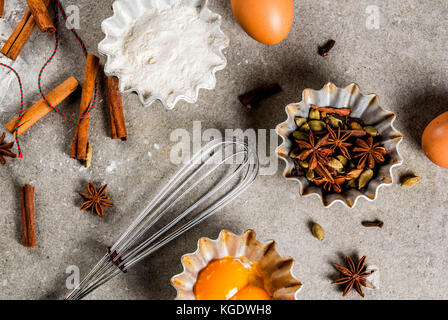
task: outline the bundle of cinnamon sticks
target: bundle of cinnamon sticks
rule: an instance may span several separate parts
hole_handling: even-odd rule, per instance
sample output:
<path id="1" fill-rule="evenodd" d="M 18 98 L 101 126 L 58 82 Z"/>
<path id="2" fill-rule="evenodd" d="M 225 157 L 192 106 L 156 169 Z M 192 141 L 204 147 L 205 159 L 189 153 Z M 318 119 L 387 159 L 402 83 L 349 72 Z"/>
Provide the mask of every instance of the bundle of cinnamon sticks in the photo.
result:
<path id="1" fill-rule="evenodd" d="M 94 92 L 95 84 L 99 68 L 99 58 L 91 54 L 88 54 L 86 63 L 80 108 L 80 117 L 84 116 L 87 112 Z M 77 121 L 77 125 L 70 152 L 70 157 L 82 161 L 87 161 L 87 152 L 89 129 L 89 117 L 88 115 Z"/>
<path id="2" fill-rule="evenodd" d="M 127 134 L 123 110 L 122 97 L 118 88 L 119 86 L 118 79 L 115 77 L 108 77 L 107 83 L 108 85 L 108 104 L 110 116 L 111 136 L 112 139 L 120 139 L 123 141 L 127 141 Z M 80 117 L 86 114 L 90 105 L 94 91 L 95 83 L 99 67 L 99 58 L 93 55 L 89 54 L 87 58 L 80 108 Z M 89 128 L 89 116 L 87 115 L 78 121 L 70 153 L 71 158 L 86 162 L 88 157 L 89 143 L 88 144 Z"/>
<path id="3" fill-rule="evenodd" d="M 53 23 L 47 8 L 51 0 L 27 0 L 28 8 L 23 17 L 2 48 L 1 53 L 13 60 L 16 60 L 37 25 L 42 32 L 49 33 L 54 33 L 56 29 Z M 1 0 L 0 6 L 2 8 L 3 0 Z"/>
<path id="4" fill-rule="evenodd" d="M 89 133 L 89 118 L 88 111 L 91 106 L 99 69 L 99 58 L 88 53 L 86 65 L 80 105 L 80 113 L 70 151 L 70 157 L 85 162 L 89 163 L 91 159 L 91 146 L 88 141 Z M 51 0 L 27 0 L 28 8 L 23 17 L 2 48 L 1 53 L 14 60 L 17 58 L 37 25 L 40 30 L 45 33 L 54 33 L 56 29 L 47 8 Z M 9 130 L 19 136 L 24 133 L 51 111 L 52 107 L 58 106 L 78 88 L 79 82 L 71 75 L 64 81 L 25 111 L 22 116 L 12 120 L 6 126 Z M 119 88 L 119 80 L 115 77 L 108 77 L 107 81 L 108 95 L 108 108 L 110 115 L 110 135 L 112 139 L 127 140 L 127 133 L 124 115 L 122 98 Z M 23 246 L 28 247 L 36 247 L 34 213 L 34 186 L 26 185 L 20 188 L 20 198 L 22 218 L 22 226 Z M 3 17 L 5 0 L 0 0 L 0 18 Z"/>

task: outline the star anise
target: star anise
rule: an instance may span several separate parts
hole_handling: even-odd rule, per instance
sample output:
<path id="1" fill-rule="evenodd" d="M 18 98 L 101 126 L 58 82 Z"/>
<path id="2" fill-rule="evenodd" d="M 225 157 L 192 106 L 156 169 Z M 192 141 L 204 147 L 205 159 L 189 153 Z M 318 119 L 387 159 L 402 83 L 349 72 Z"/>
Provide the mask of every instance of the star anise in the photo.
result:
<path id="1" fill-rule="evenodd" d="M 98 216 L 103 217 L 103 207 L 113 207 L 113 202 L 107 199 L 110 196 L 105 194 L 107 184 L 101 187 L 100 187 L 98 191 L 92 183 L 88 183 L 88 194 L 84 193 L 79 193 L 85 200 L 80 209 L 83 210 L 89 210 L 90 208 L 92 214 L 96 213 Z"/>
<path id="2" fill-rule="evenodd" d="M 363 256 L 359 261 L 357 265 L 355 265 L 352 259 L 348 256 L 346 256 L 346 261 L 348 268 L 344 267 L 334 264 L 334 267 L 344 276 L 332 282 L 332 284 L 343 285 L 341 284 L 346 284 L 343 294 L 344 298 L 350 291 L 354 286 L 356 290 L 363 298 L 364 296 L 364 292 L 362 286 L 367 287 L 372 287 L 372 285 L 366 278 L 372 274 L 375 270 L 366 271 L 365 262 L 367 256 Z"/>
<path id="3" fill-rule="evenodd" d="M 338 177 L 340 176 L 333 177 L 328 171 L 325 167 L 321 167 L 319 164 L 316 168 L 316 171 L 319 175 L 319 177 L 313 180 L 316 185 L 319 186 L 323 185 L 323 188 L 328 191 L 332 191 L 333 190 L 339 194 L 342 190 L 341 185 L 346 181 L 346 177 Z"/>
<path id="4" fill-rule="evenodd" d="M 319 139 L 316 144 L 314 135 L 311 130 L 308 137 L 308 141 L 300 140 L 295 140 L 301 150 L 303 150 L 301 154 L 298 155 L 298 159 L 302 161 L 309 159 L 309 169 L 314 170 L 317 166 L 319 164 L 323 166 L 328 163 L 328 156 L 333 153 L 333 150 L 329 148 L 322 148 L 328 145 L 328 140 L 329 134 Z"/>
<path id="5" fill-rule="evenodd" d="M 341 137 L 341 131 L 339 126 L 337 135 L 334 130 L 329 126 L 327 126 L 328 131 L 330 135 L 329 139 L 328 140 L 330 147 L 333 151 L 337 148 L 340 150 L 344 157 L 350 160 L 351 158 L 350 154 L 347 148 L 353 144 L 350 143 L 345 142 L 350 138 L 351 134 L 351 132 L 345 132 Z"/>
<path id="6" fill-rule="evenodd" d="M 8 150 L 12 148 L 14 144 L 14 142 L 8 143 L 3 143 L 4 138 L 5 140 L 6 135 L 4 132 L 0 138 L 0 163 L 3 167 L 6 163 L 6 161 L 4 157 L 5 156 L 13 158 L 16 158 L 16 154 L 15 154 Z"/>
<path id="7" fill-rule="evenodd" d="M 385 148 L 380 146 L 382 142 L 373 143 L 373 137 L 369 136 L 366 142 L 361 139 L 357 139 L 357 146 L 352 150 L 357 153 L 353 158 L 360 158 L 357 167 L 360 168 L 364 168 L 367 162 L 369 168 L 374 168 L 376 163 L 380 163 L 385 161 L 384 156 L 387 152 Z"/>

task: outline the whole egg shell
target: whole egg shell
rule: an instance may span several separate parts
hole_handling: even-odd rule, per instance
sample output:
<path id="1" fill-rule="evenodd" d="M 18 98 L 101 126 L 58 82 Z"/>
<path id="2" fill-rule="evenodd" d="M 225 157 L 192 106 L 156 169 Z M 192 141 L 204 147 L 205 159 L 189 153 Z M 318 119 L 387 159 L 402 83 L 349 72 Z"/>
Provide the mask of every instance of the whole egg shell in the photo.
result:
<path id="1" fill-rule="evenodd" d="M 448 168 L 448 112 L 445 112 L 433 120 L 425 129 L 422 138 L 422 147 L 427 157 L 433 162 L 441 167 Z"/>
<path id="2" fill-rule="evenodd" d="M 237 21 L 246 32 L 250 36 L 261 43 L 271 45 L 276 44 L 284 40 L 290 31 L 294 17 L 294 5 L 293 0 L 231 0 L 231 4 L 234 15 Z"/>

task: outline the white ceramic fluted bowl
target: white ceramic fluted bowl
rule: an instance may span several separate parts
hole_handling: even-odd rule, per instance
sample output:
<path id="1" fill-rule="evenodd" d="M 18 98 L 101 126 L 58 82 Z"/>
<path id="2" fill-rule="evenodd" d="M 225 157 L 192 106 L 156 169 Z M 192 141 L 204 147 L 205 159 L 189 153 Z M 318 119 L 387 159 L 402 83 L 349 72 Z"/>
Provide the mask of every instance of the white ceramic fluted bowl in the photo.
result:
<path id="1" fill-rule="evenodd" d="M 194 103 L 197 101 L 200 89 L 214 89 L 216 85 L 216 72 L 225 68 L 227 61 L 222 51 L 228 46 L 229 41 L 221 29 L 221 16 L 212 12 L 207 6 L 207 0 L 118 0 L 113 3 L 113 8 L 114 12 L 113 16 L 104 20 L 101 25 L 105 38 L 98 44 L 98 51 L 106 56 L 106 60 L 104 71 L 107 76 L 115 76 L 119 78 L 119 90 L 124 93 L 136 92 L 143 106 L 148 106 L 155 101 L 159 101 L 168 109 L 173 109 L 177 102 L 184 100 L 190 103 Z M 133 87 L 126 83 L 120 75 L 122 72 L 119 67 L 114 66 L 113 62 L 117 60 L 117 52 L 113 49 L 115 44 L 120 41 L 125 35 L 126 26 L 130 24 L 150 10 L 154 8 L 162 8 L 168 5 L 179 5 L 197 8 L 200 12 L 200 18 L 208 23 L 211 36 L 216 40 L 211 52 L 219 58 L 220 63 L 211 66 L 207 74 L 199 81 L 192 86 L 188 91 L 193 93 L 182 92 L 178 92 L 172 102 L 168 102 L 162 97 L 145 92 L 142 87 Z M 148 78 L 157 81 L 157 74 L 148 74 Z"/>
<path id="2" fill-rule="evenodd" d="M 177 292 L 176 300 L 195 300 L 194 288 L 199 272 L 207 266 L 211 261 L 227 257 L 244 257 L 252 262 L 257 262 L 260 269 L 268 279 L 273 299 L 278 300 L 295 300 L 302 286 L 301 282 L 292 274 L 292 269 L 294 262 L 292 258 L 283 258 L 277 253 L 274 240 L 263 243 L 257 240 L 254 231 L 250 230 L 239 236 L 232 233 L 226 230 L 222 230 L 217 239 L 201 238 L 198 242 L 198 247 L 195 253 L 184 255 L 181 260 L 183 267 L 183 272 L 173 277 L 171 282 Z"/>
<path id="3" fill-rule="evenodd" d="M 376 199 L 378 191 L 382 186 L 393 184 L 392 168 L 401 165 L 402 159 L 398 151 L 398 147 L 403 137 L 401 133 L 394 128 L 393 123 L 396 117 L 394 113 L 386 110 L 379 105 L 379 100 L 377 94 L 362 94 L 358 86 L 353 83 L 344 88 L 340 88 L 332 83 L 328 83 L 320 90 L 305 89 L 302 94 L 302 102 L 286 105 L 287 120 L 277 126 L 276 131 L 283 141 L 276 151 L 278 157 L 284 160 L 286 164 L 283 176 L 287 179 L 297 181 L 300 187 L 300 194 L 304 196 L 313 195 L 319 196 L 323 204 L 326 208 L 337 202 L 341 202 L 349 207 L 354 207 L 361 197 L 371 201 Z M 382 142 L 388 153 L 388 160 L 380 166 L 377 175 L 369 183 L 365 191 L 352 189 L 339 193 L 324 193 L 321 188 L 309 181 L 303 176 L 297 176 L 293 174 L 294 162 L 289 156 L 293 143 L 289 138 L 291 133 L 298 129 L 294 117 L 308 117 L 311 104 L 321 107 L 350 108 L 352 117 L 363 119 L 366 124 L 374 126 L 379 132 L 382 138 Z"/>

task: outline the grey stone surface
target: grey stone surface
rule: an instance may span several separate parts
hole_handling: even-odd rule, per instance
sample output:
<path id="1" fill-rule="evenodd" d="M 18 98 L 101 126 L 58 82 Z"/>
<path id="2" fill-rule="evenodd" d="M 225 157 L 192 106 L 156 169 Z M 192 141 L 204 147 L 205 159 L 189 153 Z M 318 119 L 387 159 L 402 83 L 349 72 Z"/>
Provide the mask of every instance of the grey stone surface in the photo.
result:
<path id="1" fill-rule="evenodd" d="M 91 268 L 177 168 L 169 159 L 170 148 L 176 143 L 170 140 L 170 133 L 178 127 L 192 131 L 192 121 L 201 120 L 203 128 L 240 128 L 271 129 L 286 118 L 284 105 L 299 101 L 303 88 L 320 88 L 330 80 L 340 87 L 356 81 L 364 92 L 377 92 L 383 106 L 397 113 L 396 126 L 405 136 L 401 149 L 405 164 L 394 171 L 395 183 L 390 187 L 381 189 L 375 202 L 362 200 L 351 210 L 338 204 L 328 209 L 323 208 L 317 198 L 300 198 L 297 185 L 282 178 L 283 163 L 274 175 L 260 176 L 247 192 L 212 218 L 147 259 L 126 274 L 110 282 L 92 294 L 89 299 L 172 299 L 175 292 L 170 284 L 170 277 L 181 271 L 180 256 L 195 250 L 197 241 L 202 235 L 215 238 L 224 227 L 238 234 L 251 227 L 262 240 L 275 239 L 280 253 L 295 258 L 294 272 L 304 285 L 300 299 L 341 299 L 341 292 L 330 282 L 336 275 L 331 263 L 341 263 L 344 254 L 367 255 L 369 264 L 377 265 L 381 271 L 380 290 L 367 290 L 367 299 L 448 299 L 447 267 L 448 223 L 447 171 L 432 164 L 421 151 L 419 140 L 425 125 L 434 117 L 447 109 L 448 93 L 446 44 L 448 40 L 447 1 L 375 1 L 381 13 L 379 30 L 366 29 L 366 8 L 373 2 L 362 0 L 326 1 L 305 0 L 295 1 L 295 20 L 293 30 L 282 44 L 270 47 L 262 45 L 249 38 L 234 21 L 229 2 L 211 0 L 210 6 L 223 16 L 223 29 L 232 41 L 226 52 L 228 67 L 217 74 L 217 88 L 212 91 L 202 90 L 197 104 L 180 103 L 174 111 L 165 111 L 158 103 L 144 109 L 133 94 L 124 99 L 129 135 L 129 142 L 112 141 L 109 137 L 103 78 L 99 103 L 91 118 L 91 141 L 94 147 L 93 166 L 87 171 L 67 156 L 75 126 L 54 113 L 49 114 L 21 137 L 25 159 L 10 161 L 0 171 L 0 299 L 62 299 L 68 292 L 65 286 L 66 267 L 77 264 L 85 275 Z M 39 98 L 36 81 L 39 67 L 52 51 L 53 37 L 35 31 L 16 66 L 25 82 L 25 100 L 27 107 Z M 71 74 L 82 82 L 83 60 L 79 46 L 69 32 L 63 29 L 60 50 L 44 76 L 44 88 L 52 88 Z M 103 36 L 100 27 L 101 21 L 112 14 L 110 8 L 112 1 L 66 1 L 64 5 L 75 4 L 80 8 L 81 26 L 79 32 L 92 53 Z M 29 182 L 36 187 L 36 216 L 38 248 L 29 250 L 22 246 L 18 186 Z M 77 193 L 84 190 L 87 181 L 106 183 L 116 207 L 106 211 L 104 220 L 79 210 L 81 200 Z M 256 86 L 276 79 L 285 91 L 263 102 L 257 109 L 244 109 L 237 100 L 238 95 Z M 3 80 L 12 76 L 0 71 L 1 90 L 0 123 L 4 126 L 18 111 L 17 84 L 12 80 Z M 22 1 L 6 0 L 6 22 L 13 27 L 23 13 Z M 411 172 L 420 175 L 423 181 L 413 188 L 404 189 L 396 182 L 401 175 Z M 321 243 L 311 236 L 309 221 L 318 221 L 326 230 L 326 239 Z M 331 37 L 338 42 L 326 59 L 317 55 L 317 47 Z M 384 219 L 384 229 L 366 229 L 359 224 L 363 219 Z M 79 95 L 60 106 L 73 116 L 78 113 Z M 360 299 L 355 293 L 347 299 Z"/>

